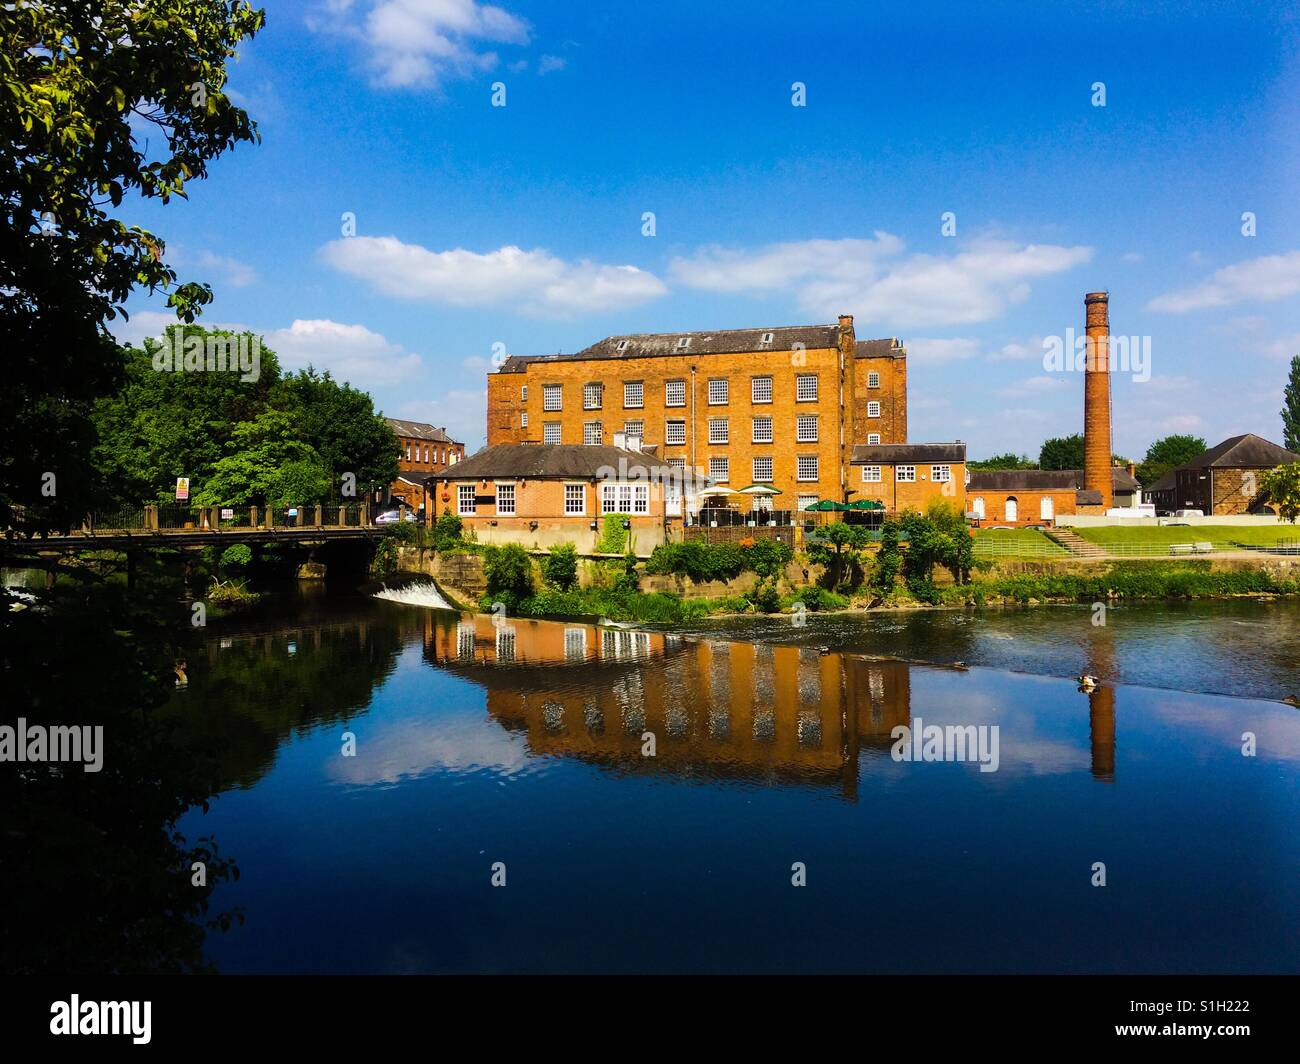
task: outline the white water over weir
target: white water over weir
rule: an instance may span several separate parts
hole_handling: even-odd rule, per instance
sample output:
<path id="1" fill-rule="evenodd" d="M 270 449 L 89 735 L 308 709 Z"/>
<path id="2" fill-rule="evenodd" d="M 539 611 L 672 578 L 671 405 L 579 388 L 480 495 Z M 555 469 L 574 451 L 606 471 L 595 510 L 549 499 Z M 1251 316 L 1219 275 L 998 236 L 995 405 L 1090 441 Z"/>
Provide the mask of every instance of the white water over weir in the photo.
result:
<path id="1" fill-rule="evenodd" d="M 412 584 L 399 589 L 384 588 L 375 594 L 374 597 L 404 604 L 436 609 L 455 610 L 454 606 L 447 602 L 439 592 L 435 584 L 431 583 Z"/>

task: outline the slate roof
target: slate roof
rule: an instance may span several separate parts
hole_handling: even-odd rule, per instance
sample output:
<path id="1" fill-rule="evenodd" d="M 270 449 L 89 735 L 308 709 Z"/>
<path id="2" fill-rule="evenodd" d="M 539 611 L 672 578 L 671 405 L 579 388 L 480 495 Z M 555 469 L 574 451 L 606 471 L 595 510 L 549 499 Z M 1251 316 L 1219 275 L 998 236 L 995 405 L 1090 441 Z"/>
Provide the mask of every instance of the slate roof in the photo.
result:
<path id="1" fill-rule="evenodd" d="M 442 443 L 459 443 L 449 436 L 444 428 L 436 427 L 427 423 L 401 420 L 385 417 L 384 419 L 396 435 L 404 437 Z"/>
<path id="2" fill-rule="evenodd" d="M 949 443 L 931 443 L 876 445 L 854 445 L 850 464 L 856 465 L 869 464 L 887 464 L 918 462 L 960 463 L 966 461 L 966 445 L 961 441 Z"/>
<path id="3" fill-rule="evenodd" d="M 1101 492 L 1097 490 L 1079 490 L 1075 492 L 1075 501 L 1076 505 L 1100 505 L 1103 501 Z"/>
<path id="4" fill-rule="evenodd" d="M 1300 461 L 1300 455 L 1290 451 L 1255 434 L 1248 433 L 1230 438 L 1207 450 L 1189 462 L 1176 468 L 1186 470 L 1214 467 L 1219 468 L 1269 468 Z"/>
<path id="5" fill-rule="evenodd" d="M 520 479 L 593 479 L 606 469 L 645 470 L 641 475 L 667 475 L 670 468 L 649 449 L 634 451 L 607 445 L 562 444 L 558 445 L 500 444 L 484 449 L 428 479 L 435 481 L 481 480 L 497 478 Z"/>
<path id="6" fill-rule="evenodd" d="M 497 371 L 503 373 L 524 372 L 530 365 L 549 362 L 594 360 L 795 350 L 796 343 L 809 350 L 835 348 L 839 345 L 840 325 L 817 325 L 760 327 L 742 329 L 648 334 L 628 334 L 609 336 L 578 352 L 546 355 L 518 355 L 508 357 Z M 906 351 L 896 338 L 856 341 L 856 353 L 863 357 L 906 357 Z"/>
<path id="7" fill-rule="evenodd" d="M 1030 470 L 971 471 L 967 487 L 969 491 L 1055 491 L 1084 490 L 1084 475 L 1082 470 Z M 1127 492 L 1138 490 L 1138 482 L 1123 467 L 1111 467 L 1113 490 Z"/>

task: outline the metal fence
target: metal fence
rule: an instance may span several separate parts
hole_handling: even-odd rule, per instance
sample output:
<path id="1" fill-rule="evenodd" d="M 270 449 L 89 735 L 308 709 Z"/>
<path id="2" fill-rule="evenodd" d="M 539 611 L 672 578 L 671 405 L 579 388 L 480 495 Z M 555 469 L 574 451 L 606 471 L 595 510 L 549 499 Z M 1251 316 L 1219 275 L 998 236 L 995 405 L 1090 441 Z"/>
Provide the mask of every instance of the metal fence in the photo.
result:
<path id="1" fill-rule="evenodd" d="M 973 555 L 978 559 L 1021 558 L 1056 558 L 1071 557 L 1071 552 L 1064 547 L 1050 540 L 1035 541 L 1014 537 L 988 537 L 976 536 L 973 543 Z"/>

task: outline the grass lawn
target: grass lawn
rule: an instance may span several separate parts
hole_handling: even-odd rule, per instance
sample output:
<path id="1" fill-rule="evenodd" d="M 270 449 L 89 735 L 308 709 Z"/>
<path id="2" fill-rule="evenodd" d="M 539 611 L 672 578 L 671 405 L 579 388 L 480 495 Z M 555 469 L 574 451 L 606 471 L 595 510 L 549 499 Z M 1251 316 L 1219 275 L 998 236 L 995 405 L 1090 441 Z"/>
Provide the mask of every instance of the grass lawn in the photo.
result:
<path id="1" fill-rule="evenodd" d="M 985 555 L 1014 556 L 1021 554 L 1028 556 L 1060 555 L 1068 556 L 1069 552 L 1037 530 L 1026 528 L 1010 529 L 973 529 L 975 551 L 977 556 Z"/>
<path id="2" fill-rule="evenodd" d="M 1210 542 L 1220 546 L 1227 546 L 1233 543 L 1270 546 L 1282 541 L 1300 542 L 1300 525 L 1279 524 L 1266 526 L 1250 526 L 1214 525 L 1127 527 L 1123 526 L 1079 527 L 1072 528 L 1080 537 L 1100 545 L 1127 544 L 1159 546 L 1176 543 Z"/>

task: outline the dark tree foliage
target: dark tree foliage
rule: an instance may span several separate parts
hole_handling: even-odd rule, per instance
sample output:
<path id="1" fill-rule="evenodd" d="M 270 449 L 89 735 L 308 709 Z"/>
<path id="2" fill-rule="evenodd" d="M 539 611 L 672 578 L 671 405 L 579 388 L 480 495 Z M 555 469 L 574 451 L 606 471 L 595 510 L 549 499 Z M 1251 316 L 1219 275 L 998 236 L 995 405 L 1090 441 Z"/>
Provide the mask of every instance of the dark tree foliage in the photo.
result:
<path id="1" fill-rule="evenodd" d="M 1284 404 L 1281 414 L 1283 426 L 1283 442 L 1285 447 L 1292 452 L 1300 453 L 1300 354 L 1291 359 L 1288 381 L 1284 391 Z"/>

